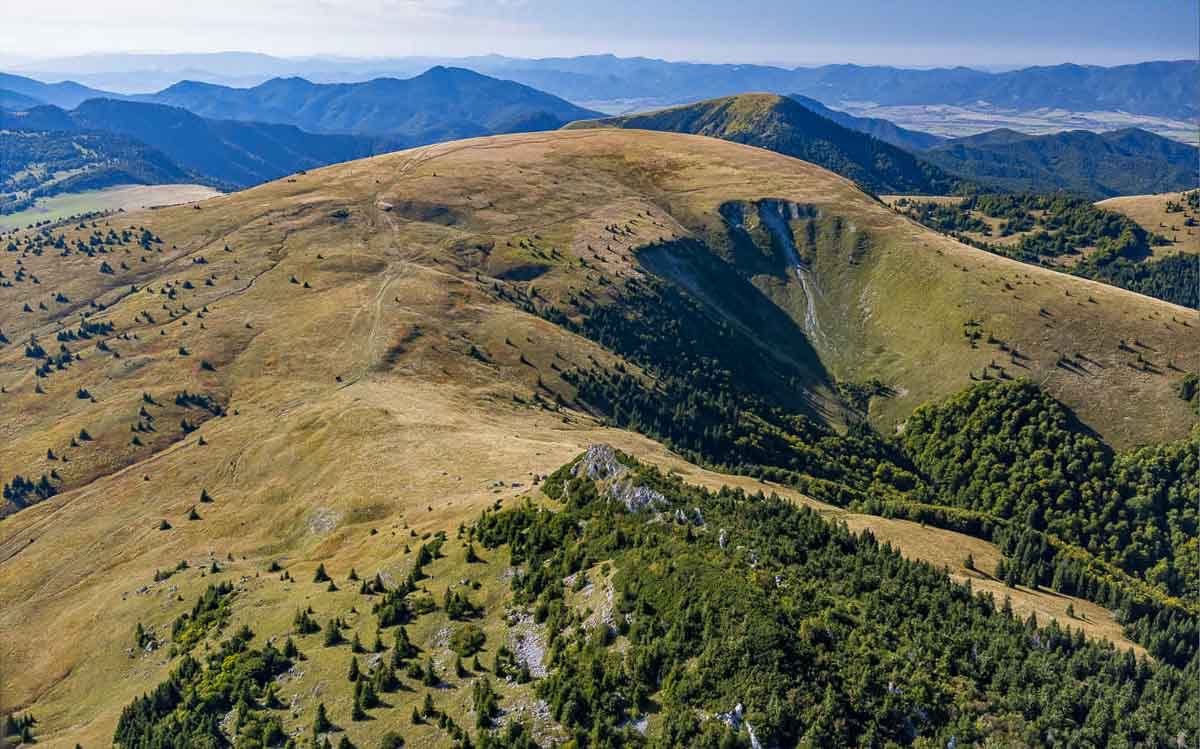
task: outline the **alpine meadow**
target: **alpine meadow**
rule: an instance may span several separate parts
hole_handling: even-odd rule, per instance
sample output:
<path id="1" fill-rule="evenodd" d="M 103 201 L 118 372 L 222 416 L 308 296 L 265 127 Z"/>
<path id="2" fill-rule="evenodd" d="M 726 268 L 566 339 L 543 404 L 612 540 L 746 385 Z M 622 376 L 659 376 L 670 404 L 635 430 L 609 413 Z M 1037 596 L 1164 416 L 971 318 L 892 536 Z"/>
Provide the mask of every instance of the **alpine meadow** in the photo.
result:
<path id="1" fill-rule="evenodd" d="M 749 7 L 562 3 L 219 3 L 204 11 L 171 0 L 147 15 L 136 1 L 49 0 L 0 33 L 0 749 L 454 749 L 1183 748 L 1200 743 L 1200 159 L 1195 132 L 1199 10 L 1174 0 L 1142 9 L 1118 2 L 940 6 L 864 3 L 842 8 L 764 0 Z"/>

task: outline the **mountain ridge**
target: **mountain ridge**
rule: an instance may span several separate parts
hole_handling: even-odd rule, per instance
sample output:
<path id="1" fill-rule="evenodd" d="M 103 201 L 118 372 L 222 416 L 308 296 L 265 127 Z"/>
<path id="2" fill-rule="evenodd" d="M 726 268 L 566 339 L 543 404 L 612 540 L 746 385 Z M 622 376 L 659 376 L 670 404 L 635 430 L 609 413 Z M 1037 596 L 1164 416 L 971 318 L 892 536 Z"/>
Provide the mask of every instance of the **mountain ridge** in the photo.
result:
<path id="1" fill-rule="evenodd" d="M 928 165 L 907 151 L 824 118 L 795 100 L 780 95 L 757 93 L 727 97 L 645 113 L 572 123 L 568 128 L 629 128 L 683 132 L 716 137 L 765 148 L 814 163 L 844 176 L 877 193 L 906 192 L 942 194 L 956 189 L 959 181 L 936 166 Z"/>
<path id="2" fill-rule="evenodd" d="M 312 134 L 287 125 L 214 120 L 203 118 L 177 107 L 124 100 L 90 99 L 69 112 L 46 104 L 26 112 L 0 116 L 0 124 L 24 131 L 90 131 L 134 139 L 164 154 L 182 168 L 200 176 L 198 180 L 227 189 L 242 188 L 281 177 L 300 170 L 363 157 L 399 147 L 386 139 L 339 135 Z"/>
<path id="3" fill-rule="evenodd" d="M 904 219 L 831 171 L 760 148 L 697 135 L 615 129 L 579 129 L 444 143 L 307 172 L 199 203 L 20 233 L 0 264 L 10 279 L 19 254 L 24 278 L 0 290 L 2 407 L 12 438 L 0 442 L 0 463 L 26 478 L 44 473 L 58 492 L 0 521 L 0 618 L 3 691 L 37 720 L 38 741 L 100 745 L 163 717 L 148 693 L 209 736 L 229 710 L 222 687 L 248 673 L 277 674 L 224 639 L 284 650 L 289 636 L 307 658 L 273 689 L 286 710 L 256 696 L 243 727 L 273 716 L 286 734 L 312 733 L 322 699 L 344 737 L 374 747 L 398 724 L 411 741 L 450 744 L 445 716 L 472 725 L 471 680 L 486 674 L 513 712 L 537 696 L 502 650 L 539 637 L 537 616 L 505 608 L 516 586 L 544 577 L 562 604 L 547 605 L 548 630 L 575 637 L 555 614 L 603 606 L 612 575 L 626 571 L 681 595 L 697 547 L 721 562 L 718 578 L 740 608 L 760 597 L 801 603 L 785 632 L 807 655 L 861 643 L 847 636 L 874 598 L 853 595 L 816 621 L 808 607 L 835 588 L 789 598 L 766 563 L 803 553 L 805 564 L 847 559 L 852 544 L 885 556 L 884 543 L 925 548 L 920 566 L 889 558 L 863 571 L 904 570 L 879 623 L 925 621 L 937 637 L 956 637 L 969 669 L 972 640 L 940 606 L 914 607 L 912 580 L 923 579 L 1006 634 L 1002 665 L 1080 652 L 1080 668 L 1122 668 L 1186 703 L 1184 674 L 1084 642 L 1121 626 L 1096 606 L 1076 625 L 1059 594 L 1035 589 L 1039 579 L 1010 548 L 1000 576 L 998 544 L 922 525 L 979 518 L 960 506 L 916 507 L 937 517 L 849 518 L 880 531 L 858 542 L 814 515 L 860 502 L 872 511 L 912 511 L 923 478 L 862 422 L 889 434 L 924 402 L 960 392 L 1020 395 L 1036 388 L 1004 377 L 1035 380 L 1109 441 L 1122 446 L 1185 437 L 1193 422 L 1166 361 L 1195 359 L 1198 342 L 1176 306 L 980 252 Z M 700 501 L 648 479 L 601 492 L 557 469 L 600 442 L 663 465 L 719 486 L 826 500 L 801 516 L 821 545 L 791 544 L 795 513 L 764 497 L 744 509 L 762 536 L 721 520 L 735 505 L 728 489 Z M 545 554 L 576 552 L 543 523 L 614 548 L 650 533 L 670 533 L 670 558 L 651 563 L 578 549 L 577 563 L 542 563 Z M 1127 605 L 1128 573 L 1102 579 L 1150 647 L 1193 642 L 1174 622 L 1145 638 L 1144 624 L 1187 609 L 1151 598 Z M 206 649 L 232 675 L 214 680 L 213 701 L 177 706 L 172 687 L 153 688 Z M 402 646 L 399 626 L 420 650 L 400 689 L 350 700 L 381 673 L 368 656 L 378 627 L 384 667 Z M 748 719 L 790 738 L 801 729 L 773 716 L 759 671 L 741 672 Z M 872 657 L 893 657 L 903 676 L 880 675 L 874 694 L 887 701 L 886 678 L 929 684 L 928 674 L 881 635 L 882 645 L 845 666 L 861 674 Z M 922 416 L 929 441 L 958 422 L 1011 421 L 954 404 Z M 637 508 L 591 504 L 606 496 L 660 501 L 641 486 L 677 501 L 650 523 L 635 526 Z M 588 672 L 535 656 L 525 663 L 541 690 Z M 683 461 L 725 450 L 750 476 L 724 476 Z M 469 623 L 484 634 L 483 666 L 449 649 Z M 772 642 L 721 624 L 713 653 Z M 548 483 L 560 521 L 524 501 Z M 951 591 L 940 570 L 997 595 L 990 605 L 965 587 Z M 550 708 L 535 735 L 545 737 L 573 719 Z M 1036 533 L 1011 541 L 1058 564 Z M 428 693 L 440 712 L 400 724 Z M 971 477 L 991 475 L 984 449 L 970 456 Z M 1005 736 L 1016 718 L 1002 705 L 980 717 L 1010 716 L 991 736 Z M 735 708 L 685 699 L 683 714 Z M 822 699 L 796 690 L 797 709 L 818 711 Z M 534 539 L 513 558 L 498 538 Z M 1006 593 L 1022 620 L 995 618 Z M 1108 674 L 1070 682 L 1090 696 Z M 700 616 L 663 620 L 662 631 L 698 624 Z M 1049 615 L 1071 623 L 1072 637 L 1046 627 Z M 841 566 L 835 586 L 867 584 Z M 5 474 L 8 497 L 34 491 Z M 678 606 L 656 605 L 643 614 L 674 617 Z M 1064 726 L 1028 723 L 1039 738 Z M 1023 468 L 1045 460 L 1034 441 Z M 611 614 L 624 616 L 618 577 Z M 898 726 L 891 711 L 868 725 Z M 349 660 L 362 678 L 348 685 Z"/>
<path id="4" fill-rule="evenodd" d="M 189 81 L 182 82 L 157 93 L 135 97 L 139 100 L 181 106 L 202 116 L 290 124 L 314 132 L 405 137 L 415 144 L 444 139 L 505 132 L 534 114 L 554 117 L 557 124 L 598 114 L 521 84 L 505 81 L 462 69 L 435 67 L 411 79 L 377 78 L 359 83 L 317 84 L 300 77 L 274 78 L 247 90 Z"/>
<path id="5" fill-rule="evenodd" d="M 1022 109 L 1059 108 L 1077 111 L 1118 111 L 1188 120 L 1197 115 L 1196 104 L 1188 98 L 1197 73 L 1195 60 L 1159 60 L 1107 67 L 1068 64 L 1034 66 L 996 73 L 970 68 L 909 69 L 884 66 L 833 65 L 794 68 L 760 65 L 686 63 L 647 57 L 620 57 L 610 54 L 525 59 L 500 56 L 383 58 L 376 60 L 314 59 L 290 60 L 246 53 L 233 53 L 231 58 L 192 56 L 172 64 L 169 56 L 129 56 L 107 63 L 114 71 L 127 70 L 144 76 L 147 71 L 174 70 L 176 80 L 189 69 L 201 69 L 207 58 L 217 82 L 244 81 L 246 66 L 252 66 L 257 83 L 276 76 L 303 75 L 331 82 L 362 80 L 364 76 L 416 75 L 435 65 L 462 66 L 487 75 L 508 78 L 577 102 L 636 99 L 649 106 L 664 106 L 758 90 L 782 94 L 799 93 L 835 107 L 843 99 L 898 104 L 970 104 L 984 98 L 996 106 Z M 55 77 L 85 76 L 97 64 L 93 58 L 64 61 Z"/>
<path id="6" fill-rule="evenodd" d="M 63 81 L 55 83 L 46 83 L 30 78 L 0 72 L 0 88 L 25 96 L 39 103 L 52 105 L 70 109 L 90 98 L 120 96 L 108 92 L 90 88 L 71 81 Z"/>
<path id="7" fill-rule="evenodd" d="M 946 141 L 921 152 L 921 156 L 942 168 L 972 180 L 994 184 L 1011 191 L 1050 192 L 1064 190 L 1094 199 L 1131 195 L 1192 189 L 1197 186 L 1196 169 L 1200 149 L 1136 128 L 1126 128 L 1100 133 L 1083 130 L 1074 130 L 1048 135 L 1028 135 L 1004 128 Z"/>

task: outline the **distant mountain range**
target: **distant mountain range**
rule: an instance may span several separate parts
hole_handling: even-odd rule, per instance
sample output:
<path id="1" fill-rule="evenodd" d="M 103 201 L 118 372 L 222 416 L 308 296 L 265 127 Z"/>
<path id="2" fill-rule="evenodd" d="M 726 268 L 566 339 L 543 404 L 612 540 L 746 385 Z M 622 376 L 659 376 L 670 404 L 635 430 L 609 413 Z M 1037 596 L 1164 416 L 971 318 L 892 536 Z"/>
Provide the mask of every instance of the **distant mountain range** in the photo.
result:
<path id="1" fill-rule="evenodd" d="M 54 83 L 46 83 L 27 77 L 0 73 L 0 97 L 18 95 L 27 101 L 23 104 L 16 100 L 9 104 L 0 103 L 0 107 L 11 109 L 28 106 L 29 102 L 53 105 L 69 109 L 77 106 L 84 101 L 91 98 L 113 96 L 109 93 L 69 81 Z"/>
<path id="2" fill-rule="evenodd" d="M 556 129 L 574 117 L 592 117 L 598 114 L 519 84 L 495 79 L 465 70 L 435 68 L 411 80 L 379 79 L 357 84 L 320 85 L 300 79 L 277 79 L 251 89 L 236 89 L 186 81 L 150 97 L 116 97 L 72 83 L 47 84 L 17 76 L 4 76 L 0 90 L 0 128 L 20 132 L 0 134 L 0 149 L 5 155 L 4 172 L 20 173 L 9 151 L 40 143 L 48 149 L 34 177 L 25 178 L 20 189 L 9 184 L 6 202 L 10 207 L 37 195 L 121 183 L 197 181 L 226 189 L 240 189 L 299 171 L 431 142 L 498 133 Z M 70 155 L 70 144 L 85 145 L 91 156 L 83 158 Z M 56 178 L 60 166 L 73 170 L 72 180 Z"/>
<path id="3" fill-rule="evenodd" d="M 521 84 L 493 78 L 463 69 L 435 67 L 411 79 L 381 78 L 353 84 L 315 84 L 301 78 L 274 79 L 248 90 L 186 81 L 139 100 L 182 107 L 206 117 L 291 124 L 313 132 L 396 136 L 415 144 L 500 133 L 554 129 L 572 120 L 595 117 L 600 114 Z"/>
<path id="4" fill-rule="evenodd" d="M 923 160 L 977 185 L 1008 191 L 1049 193 L 1064 191 L 1095 200 L 1108 197 L 1196 189 L 1199 149 L 1140 129 L 1129 128 L 1099 133 L 1079 129 L 1037 136 L 1001 128 L 962 138 L 951 139 L 900 127 L 886 119 L 857 117 L 828 107 L 808 97 L 796 95 L 789 97 L 812 111 L 843 126 L 874 137 L 910 151 Z"/>
<path id="5" fill-rule="evenodd" d="M 949 172 L 979 183 L 1010 191 L 1043 193 L 1066 191 L 1093 199 L 1117 196 L 1193 189 L 1197 187 L 1197 166 L 1200 162 L 1200 149 L 1138 129 L 1123 129 L 1104 133 L 1078 130 L 1040 136 L 1032 136 L 1010 130 L 997 130 L 945 142 L 921 153 L 921 157 Z"/>
<path id="6" fill-rule="evenodd" d="M 154 104 L 93 98 L 69 112 L 56 107 L 43 106 L 24 114 L 0 116 L 0 124 L 8 128 L 46 132 L 78 130 L 93 133 L 106 133 L 134 139 L 160 152 L 184 170 L 193 173 L 193 180 L 228 189 L 236 189 L 271 180 L 301 170 L 362 157 L 394 149 L 394 144 L 383 139 L 307 133 L 293 126 L 206 119 L 180 108 Z"/>
<path id="7" fill-rule="evenodd" d="M 815 113 L 791 98 L 770 94 L 743 94 L 648 113 L 572 123 L 571 128 L 610 127 L 656 130 L 704 135 L 761 147 L 811 162 L 853 180 L 866 189 L 879 193 L 909 193 L 942 194 L 957 188 L 958 180 L 937 167 L 923 161 L 907 151 L 870 135 L 840 125 Z"/>
<path id="8" fill-rule="evenodd" d="M 300 78 L 276 78 L 251 88 L 237 88 L 184 80 L 154 94 L 129 96 L 91 89 L 72 82 L 48 84 L 20 76 L 0 75 L 0 108 L 15 110 L 41 103 L 71 109 L 89 99 L 124 100 L 180 107 L 206 118 L 292 125 L 313 133 L 385 136 L 410 146 L 460 138 L 503 133 L 555 129 L 572 120 L 601 116 L 600 112 L 582 108 L 557 97 L 511 81 L 497 79 L 465 69 L 434 67 L 411 79 L 379 78 L 358 83 L 319 84 Z"/>
<path id="9" fill-rule="evenodd" d="M 317 82 L 353 82 L 381 76 L 411 76 L 438 65 L 459 67 L 521 83 L 581 104 L 605 102 L 612 106 L 661 106 L 754 91 L 805 95 L 831 106 L 846 101 L 868 101 L 883 105 L 974 105 L 984 101 L 995 107 L 1023 110 L 1058 108 L 1074 111 L 1114 111 L 1187 120 L 1200 114 L 1195 92 L 1200 66 L 1195 60 L 1146 62 L 1112 67 L 1065 64 L 994 73 L 963 67 L 920 70 L 881 66 L 833 65 L 791 68 L 760 65 L 685 63 L 650 58 L 595 55 L 565 58 L 520 59 L 495 55 L 455 58 L 416 57 L 377 59 L 312 58 L 286 59 L 251 53 L 221 53 L 210 55 L 105 55 L 45 61 L 22 68 L 46 79 L 72 78 L 128 90 L 142 90 L 148 80 L 163 82 L 187 77 L 224 84 L 247 85 L 276 77 L 300 75 Z"/>

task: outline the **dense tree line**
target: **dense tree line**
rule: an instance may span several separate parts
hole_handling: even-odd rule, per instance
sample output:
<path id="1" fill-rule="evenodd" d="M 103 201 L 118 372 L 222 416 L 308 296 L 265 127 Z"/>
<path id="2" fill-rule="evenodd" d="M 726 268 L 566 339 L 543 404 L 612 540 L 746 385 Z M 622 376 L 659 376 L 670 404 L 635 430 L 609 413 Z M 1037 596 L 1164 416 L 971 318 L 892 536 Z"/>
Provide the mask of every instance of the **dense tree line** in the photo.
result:
<path id="1" fill-rule="evenodd" d="M 1177 605 L 1165 605 L 1156 593 L 1108 569 L 1094 559 L 1035 530 L 1002 527 L 995 539 L 1005 556 L 997 570 L 997 575 L 1009 585 L 1046 586 L 1056 591 L 1096 602 L 1116 612 L 1116 617 L 1131 638 L 1144 644 L 1151 655 L 1161 661 L 1183 667 L 1196 656 L 1197 619 L 1194 608 Z M 1192 573 L 1197 569 L 1192 559 Z"/>
<path id="2" fill-rule="evenodd" d="M 273 679 L 291 667 L 291 659 L 269 644 L 260 649 L 250 648 L 253 632 L 244 628 L 213 651 L 203 663 L 187 654 L 174 669 L 167 680 L 123 709 L 114 736 L 114 744 L 122 749 L 173 749 L 177 747 L 212 749 L 229 746 L 229 742 L 221 728 L 221 721 L 231 709 L 236 709 L 236 723 L 240 736 L 239 747 L 250 749 L 282 745 L 286 739 L 280 717 L 272 711 L 283 707 L 276 696 Z"/>
<path id="3" fill-rule="evenodd" d="M 1174 595 L 1197 595 L 1190 587 L 1194 579 L 1200 486 L 1186 478 L 1200 476 L 1200 433 L 1180 441 L 1118 454 L 1082 426 L 1063 406 L 1029 382 L 984 382 L 942 403 L 919 407 L 907 423 L 901 439 L 905 450 L 943 504 L 983 511 L 997 518 L 1016 518 L 1027 528 L 1046 531 L 1151 582 Z"/>
<path id="4" fill-rule="evenodd" d="M 474 532 L 488 548 L 507 544 L 524 572 L 513 580 L 514 595 L 548 625 L 551 672 L 536 688 L 579 746 L 740 746 L 748 734 L 733 728 L 738 703 L 757 739 L 767 746 L 968 745 L 988 740 L 1035 745 L 1162 745 L 1196 736 L 1195 659 L 1184 670 L 1139 660 L 1108 645 L 1088 643 L 1066 624 L 1015 619 L 1007 606 L 955 583 L 927 564 L 910 562 L 868 534 L 856 535 L 778 497 L 750 496 L 730 488 L 712 494 L 634 463 L 631 481 L 663 495 L 655 514 L 630 512 L 611 498 L 607 486 L 563 468 L 549 479 L 545 490 L 566 504 L 562 512 L 527 506 L 484 514 Z M 615 628 L 578 628 L 579 615 L 566 605 L 563 578 L 607 560 L 614 566 Z M 649 740 L 631 727 L 652 705 L 662 712 L 662 732 Z"/>
<path id="5" fill-rule="evenodd" d="M 1160 258 L 1136 262 L 1120 257 L 1105 263 L 1093 262 L 1090 258 L 1075 269 L 1078 274 L 1116 286 L 1194 309 L 1200 308 L 1200 266 L 1195 255 L 1181 252 Z"/>

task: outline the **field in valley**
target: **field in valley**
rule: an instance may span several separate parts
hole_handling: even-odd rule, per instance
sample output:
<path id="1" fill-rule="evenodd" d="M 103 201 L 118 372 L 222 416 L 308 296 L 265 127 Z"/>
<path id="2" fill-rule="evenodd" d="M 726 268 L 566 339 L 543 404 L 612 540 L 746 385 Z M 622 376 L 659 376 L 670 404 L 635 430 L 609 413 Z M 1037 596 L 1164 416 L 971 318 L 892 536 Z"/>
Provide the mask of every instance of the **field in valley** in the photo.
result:
<path id="1" fill-rule="evenodd" d="M 221 194 L 214 189 L 203 185 L 167 184 L 163 185 L 126 185 L 59 195 L 39 199 L 34 206 L 15 213 L 0 215 L 0 232 L 22 228 L 41 221 L 59 221 L 75 215 L 94 212 L 129 210 L 173 205 L 203 200 Z"/>

